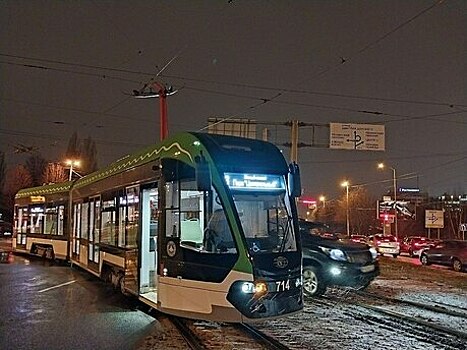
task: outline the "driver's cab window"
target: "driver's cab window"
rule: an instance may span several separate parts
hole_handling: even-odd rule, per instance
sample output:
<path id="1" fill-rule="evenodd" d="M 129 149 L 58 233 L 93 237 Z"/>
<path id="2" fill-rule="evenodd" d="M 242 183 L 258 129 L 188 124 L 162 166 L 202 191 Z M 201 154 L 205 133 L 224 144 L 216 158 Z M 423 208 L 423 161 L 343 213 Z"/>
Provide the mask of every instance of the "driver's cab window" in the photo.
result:
<path id="1" fill-rule="evenodd" d="M 207 217 L 207 223 L 204 231 L 203 250 L 207 252 L 220 253 L 237 253 L 236 247 L 231 229 L 227 219 L 226 214 L 216 191 L 213 187 L 208 198 L 209 204 L 206 217 Z"/>

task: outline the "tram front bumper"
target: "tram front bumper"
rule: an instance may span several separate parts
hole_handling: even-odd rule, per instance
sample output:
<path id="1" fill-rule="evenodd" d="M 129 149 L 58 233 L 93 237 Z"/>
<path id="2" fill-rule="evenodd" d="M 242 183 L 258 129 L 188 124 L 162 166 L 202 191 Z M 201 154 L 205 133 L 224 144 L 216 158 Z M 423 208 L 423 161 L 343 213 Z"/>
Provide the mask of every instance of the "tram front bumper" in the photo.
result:
<path id="1" fill-rule="evenodd" d="M 233 283 L 227 295 L 227 300 L 246 317 L 252 319 L 267 318 L 271 318 L 289 314 L 295 312 L 300 311 L 303 307 L 303 299 L 301 278 L 297 278 L 293 283 L 285 284 L 281 282 L 262 282 L 254 284 L 253 282 L 239 281 Z"/>

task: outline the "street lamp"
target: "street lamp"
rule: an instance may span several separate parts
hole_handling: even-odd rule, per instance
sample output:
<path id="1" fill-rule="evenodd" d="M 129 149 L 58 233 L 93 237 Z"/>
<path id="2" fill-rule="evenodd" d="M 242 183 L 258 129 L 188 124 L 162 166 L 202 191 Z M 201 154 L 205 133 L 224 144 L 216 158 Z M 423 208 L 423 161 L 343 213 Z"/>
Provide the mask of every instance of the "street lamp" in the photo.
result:
<path id="1" fill-rule="evenodd" d="M 73 166 L 78 167 L 80 166 L 80 160 L 71 159 L 67 159 L 65 163 L 70 167 L 69 176 L 69 181 L 71 181 L 72 180 Z"/>
<path id="2" fill-rule="evenodd" d="M 395 225 L 395 235 L 397 239 L 398 237 L 398 231 L 397 216 L 398 218 L 397 211 L 397 185 L 396 178 L 397 180 L 396 173 L 396 169 L 392 167 L 388 167 L 392 170 L 393 174 L 393 183 L 394 203 L 394 207 L 395 215 L 394 219 Z M 379 163 L 378 165 L 378 169 L 383 169 L 385 168 L 385 164 L 383 163 Z"/>
<path id="3" fill-rule="evenodd" d="M 341 183 L 342 188 L 343 187 L 346 187 L 346 220 L 347 232 L 347 236 L 350 237 L 349 217 L 349 181 L 345 181 Z"/>

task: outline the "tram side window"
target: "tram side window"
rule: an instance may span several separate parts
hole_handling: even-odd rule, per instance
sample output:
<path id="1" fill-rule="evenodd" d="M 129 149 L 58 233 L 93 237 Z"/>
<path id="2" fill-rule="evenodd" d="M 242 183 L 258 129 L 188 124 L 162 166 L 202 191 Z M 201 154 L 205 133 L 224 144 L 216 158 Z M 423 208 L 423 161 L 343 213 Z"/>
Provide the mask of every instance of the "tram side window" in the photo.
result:
<path id="1" fill-rule="evenodd" d="M 18 232 L 21 233 L 27 233 L 28 221 L 28 212 L 27 208 L 19 208 L 18 211 Z"/>
<path id="2" fill-rule="evenodd" d="M 166 183 L 165 187 L 166 209 L 166 237 L 178 237 L 179 235 L 180 210 L 179 205 L 179 187 L 178 181 L 172 181 Z"/>
<path id="3" fill-rule="evenodd" d="M 81 203 L 76 203 L 74 204 L 73 217 L 73 253 L 78 254 L 80 253 L 79 243 L 80 233 L 80 228 L 81 222 L 80 218 L 81 214 Z"/>
<path id="4" fill-rule="evenodd" d="M 187 245 L 193 247 L 198 248 L 202 247 L 203 242 L 204 212 L 204 192 L 197 190 L 196 182 L 188 180 L 189 181 L 181 181 L 180 188 L 181 186 L 180 197 L 180 234 L 181 244 Z"/>
<path id="5" fill-rule="evenodd" d="M 55 235 L 57 230 L 57 207 L 47 207 L 45 213 L 45 221 L 44 234 L 48 234 Z"/>
<path id="6" fill-rule="evenodd" d="M 30 233 L 42 233 L 43 229 L 45 213 L 44 215 L 44 207 L 42 206 L 33 206 L 31 207 L 30 208 Z"/>
<path id="7" fill-rule="evenodd" d="M 64 233 L 64 216 L 65 214 L 64 205 L 59 205 L 58 208 L 58 216 L 57 221 L 58 219 L 57 230 L 57 235 L 63 235 Z"/>
<path id="8" fill-rule="evenodd" d="M 127 203 L 126 231 L 126 247 L 136 247 L 137 243 L 136 241 L 137 237 L 139 217 L 139 187 L 135 186 L 126 189 Z"/>
<path id="9" fill-rule="evenodd" d="M 88 222 L 90 221 L 88 220 L 89 214 L 89 204 L 90 203 L 86 202 L 82 204 L 81 213 L 81 238 L 85 239 L 87 240 L 89 236 L 88 232 L 89 230 Z"/>
<path id="10" fill-rule="evenodd" d="M 101 218 L 100 207 L 101 203 L 100 198 L 95 198 L 92 206 L 90 210 L 92 211 L 92 230 L 89 231 L 89 239 L 94 241 L 96 243 L 99 243 L 100 236 L 101 222 Z M 99 261 L 99 247 L 95 244 L 94 245 L 94 254 L 90 255 L 90 259 L 96 263 L 100 262 Z"/>
<path id="11" fill-rule="evenodd" d="M 106 244 L 115 245 L 116 231 L 116 213 L 115 198 L 109 200 L 105 200 L 102 202 L 101 219 L 101 235 L 100 242 Z"/>
<path id="12" fill-rule="evenodd" d="M 166 181 L 165 188 L 165 203 L 166 237 L 180 237 L 180 245 L 205 253 L 237 253 L 233 236 L 217 192 L 213 187 L 210 191 L 201 192 L 197 190 L 194 168 L 178 160 L 164 160 L 163 165 L 163 175 Z"/>
<path id="13" fill-rule="evenodd" d="M 99 243 L 100 233 L 100 199 L 101 198 L 97 197 L 90 200 L 89 231 L 89 253 L 88 257 L 90 261 L 97 263 L 99 262 L 99 247 L 95 244 Z"/>

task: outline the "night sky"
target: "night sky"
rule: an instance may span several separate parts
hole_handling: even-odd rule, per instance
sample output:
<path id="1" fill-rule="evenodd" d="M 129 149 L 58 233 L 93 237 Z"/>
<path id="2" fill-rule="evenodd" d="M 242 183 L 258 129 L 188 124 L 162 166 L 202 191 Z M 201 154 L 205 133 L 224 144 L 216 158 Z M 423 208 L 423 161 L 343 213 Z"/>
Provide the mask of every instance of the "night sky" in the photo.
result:
<path id="1" fill-rule="evenodd" d="M 294 119 L 307 123 L 326 124 L 330 122 L 384 124 L 386 129 L 386 152 L 349 151 L 306 147 L 299 149 L 305 195 L 313 197 L 323 194 L 332 199 L 344 193 L 339 183 L 347 177 L 352 184 L 365 184 L 371 193 L 382 194 L 392 186 L 392 172 L 377 170 L 376 164 L 381 160 L 397 170 L 399 187 L 417 187 L 433 196 L 446 192 L 467 193 L 467 104 L 466 73 L 467 2 L 463 0 L 439 1 L 133 1 L 13 1 L 0 1 L 0 150 L 5 151 L 8 165 L 23 163 L 29 154 L 14 153 L 18 144 L 33 146 L 48 160 L 61 161 L 71 134 L 76 130 L 80 138 L 92 137 L 97 143 L 100 168 L 159 139 L 159 108 L 157 99 L 135 99 L 130 95 L 152 79 L 175 87 L 179 91 L 168 99 L 169 133 L 206 128 L 208 117 L 231 117 L 255 119 L 270 130 L 272 141 L 279 145 L 288 160 L 289 148 L 280 145 L 290 141 L 290 128 L 273 124 Z M 300 142 L 311 143 L 312 128 L 300 127 Z M 317 142 L 328 140 L 327 128 L 316 130 Z"/>

